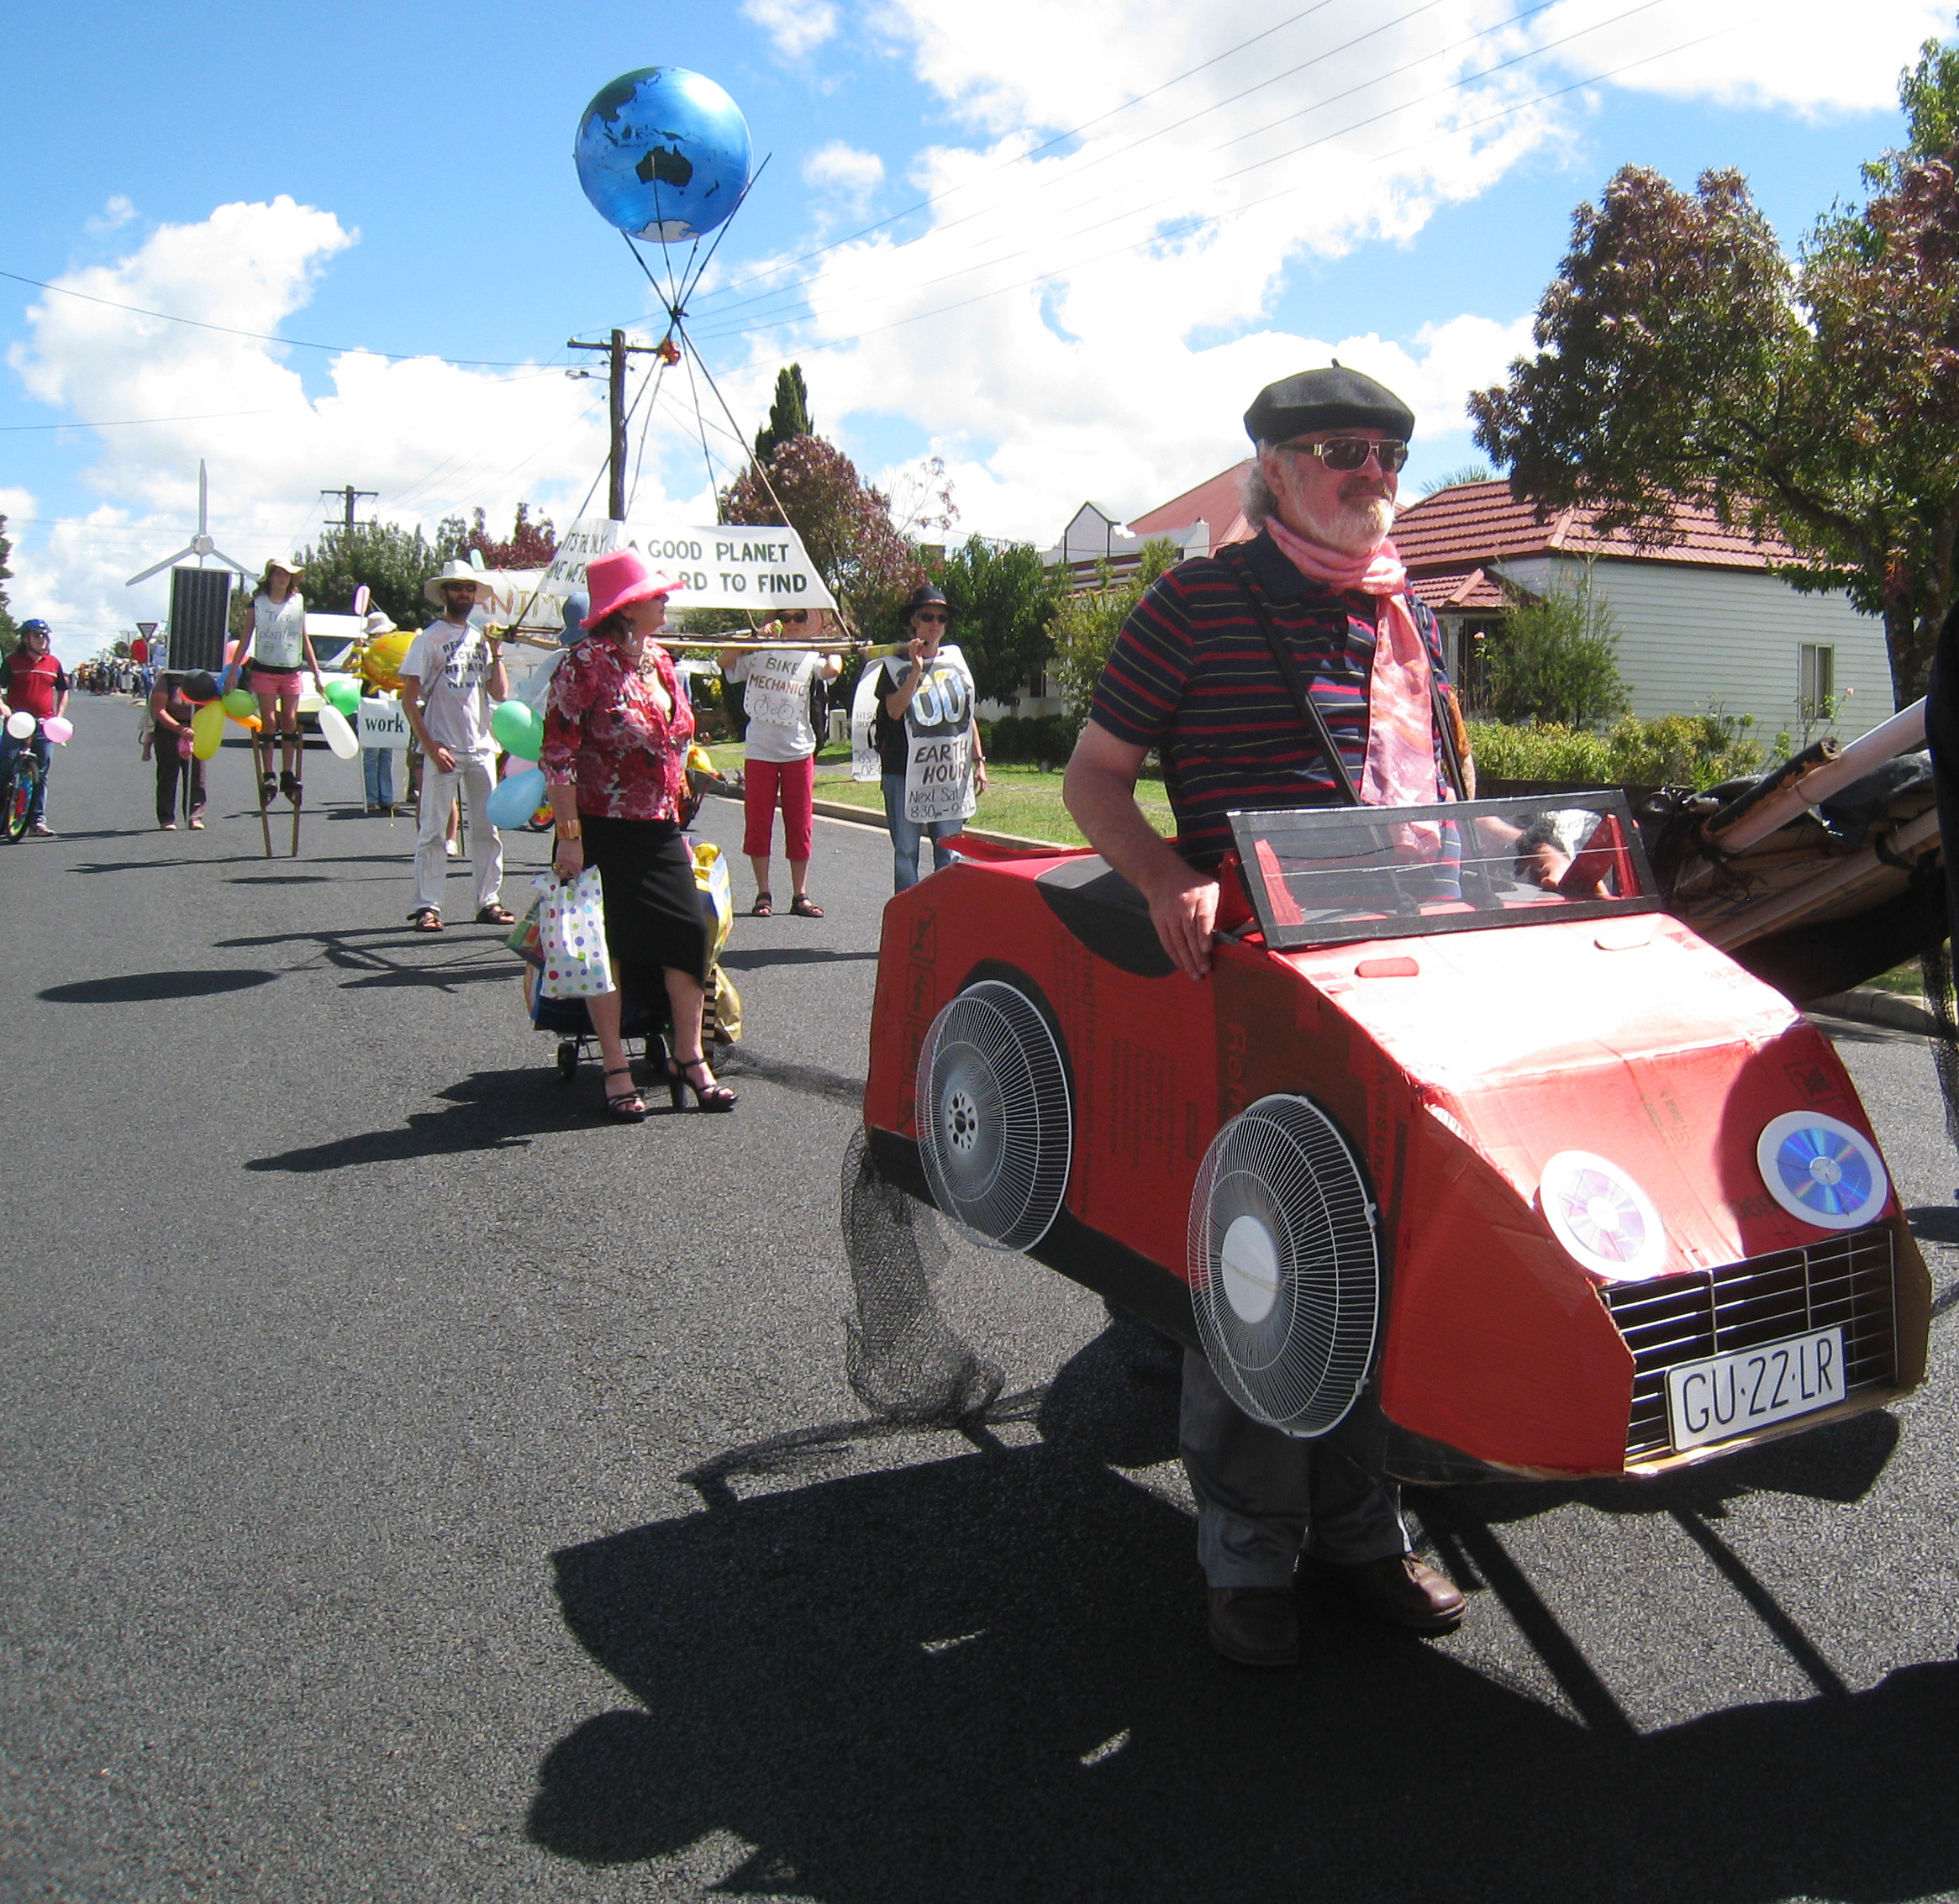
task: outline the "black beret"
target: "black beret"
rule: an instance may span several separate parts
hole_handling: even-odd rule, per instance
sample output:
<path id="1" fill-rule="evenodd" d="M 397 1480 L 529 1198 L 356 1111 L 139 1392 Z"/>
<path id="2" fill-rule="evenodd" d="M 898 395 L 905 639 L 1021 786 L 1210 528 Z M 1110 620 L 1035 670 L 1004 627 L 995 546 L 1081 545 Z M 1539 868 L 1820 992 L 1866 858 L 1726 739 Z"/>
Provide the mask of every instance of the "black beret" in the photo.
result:
<path id="1" fill-rule="evenodd" d="M 1405 441 L 1412 435 L 1414 415 L 1402 401 L 1374 379 L 1335 364 L 1330 367 L 1305 371 L 1270 384 L 1261 392 L 1243 419 L 1252 440 L 1280 443 L 1316 432 L 1340 429 L 1374 429 Z"/>

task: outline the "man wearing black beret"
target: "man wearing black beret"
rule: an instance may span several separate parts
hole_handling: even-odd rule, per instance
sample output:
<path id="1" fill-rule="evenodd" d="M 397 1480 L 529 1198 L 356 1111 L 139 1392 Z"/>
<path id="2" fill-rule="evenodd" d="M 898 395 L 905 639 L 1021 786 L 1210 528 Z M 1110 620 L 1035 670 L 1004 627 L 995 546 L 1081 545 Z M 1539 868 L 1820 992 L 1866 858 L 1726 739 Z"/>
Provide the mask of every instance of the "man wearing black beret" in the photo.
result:
<path id="1" fill-rule="evenodd" d="M 1256 450 L 1244 503 L 1256 539 L 1180 564 L 1153 584 L 1118 636 L 1066 773 L 1066 802 L 1087 839 L 1145 895 L 1163 949 L 1193 981 L 1206 978 L 1219 897 L 1216 866 L 1230 844 L 1230 811 L 1333 804 L 1427 805 L 1460 792 L 1456 718 L 1434 616 L 1413 595 L 1388 536 L 1414 413 L 1373 379 L 1335 364 L 1275 381 L 1259 393 L 1244 419 Z M 1308 1550 L 1380 1617 L 1423 1633 L 1446 1632 L 1460 1620 L 1464 1602 L 1454 1585 L 1412 1554 L 1394 1486 L 1339 1439 L 1300 1440 L 1250 1418 L 1230 1400 L 1201 1354 L 1185 1354 L 1180 1446 L 1198 1507 L 1198 1552 L 1209 1587 L 1209 1633 L 1219 1651 L 1247 1665 L 1286 1666 L 1299 1656 L 1293 1571 Z M 1179 834 L 1174 847 L 1156 834 L 1134 799 L 1137 775 L 1149 750 L 1158 751 Z"/>

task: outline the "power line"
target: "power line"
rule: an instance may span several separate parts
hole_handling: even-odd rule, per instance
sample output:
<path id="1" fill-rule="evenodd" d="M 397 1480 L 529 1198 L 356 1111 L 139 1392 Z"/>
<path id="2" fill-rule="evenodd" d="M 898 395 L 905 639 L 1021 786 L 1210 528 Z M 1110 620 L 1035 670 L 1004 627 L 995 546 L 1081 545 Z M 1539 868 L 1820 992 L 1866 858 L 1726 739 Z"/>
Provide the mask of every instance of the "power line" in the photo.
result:
<path id="1" fill-rule="evenodd" d="M 1176 239 L 1191 236 L 1209 226 L 1219 225 L 1306 189 L 1315 181 L 1303 181 L 1224 212 L 1193 217 L 1182 224 L 1085 258 L 1067 260 L 1024 279 L 861 331 L 846 337 L 798 344 L 798 351 L 808 353 L 842 348 L 874 336 L 1041 283 L 1065 272 Z M 1766 17 L 1756 15 L 1525 100 L 1462 125 L 1449 127 L 1377 156 L 1370 162 L 1376 165 L 1446 139 L 1457 137 L 1656 61 L 1691 50 Z M 792 318 L 705 334 L 710 339 L 782 329 L 803 320 Z M 1294 150 L 1305 150 L 1357 129 L 1350 125 Z M 1373 123 L 1393 113 L 1384 112 L 1356 125 Z M 1138 213 L 1133 212 L 1103 222 L 1107 224 Z"/>
<path id="2" fill-rule="evenodd" d="M 1640 3 L 1606 19 L 1594 24 L 1541 47 L 1529 50 L 1471 75 L 1365 118 L 1353 121 L 1334 130 L 1223 175 L 1209 182 L 1214 187 L 1221 186 L 1239 176 L 1312 150 L 1384 119 L 1456 92 L 1459 92 L 1494 74 L 1530 59 L 1537 57 L 1572 40 L 1604 29 L 1661 3 L 1661 0 L 1640 0 Z M 1094 220 L 1066 232 L 1054 234 L 1032 245 L 1023 246 L 1019 250 L 961 266 L 955 271 L 940 274 L 935 277 L 914 281 L 902 287 L 903 292 L 910 292 L 953 281 L 960 278 L 1033 255 L 1047 246 L 1066 243 L 1131 218 L 1151 213 L 1176 202 L 1172 197 L 1159 197 Z M 1297 118 L 1348 97 L 1440 55 L 1432 53 L 1357 85 L 1331 97 L 1257 129 L 1261 133 L 1285 122 L 1287 118 Z M 781 318 L 767 319 L 752 325 L 705 329 L 701 334 L 709 341 L 735 335 L 747 334 L 753 331 L 776 329 L 803 319 L 793 314 Z M 1182 229 L 1154 233 L 1145 242 L 1158 242 L 1166 238 L 1186 235 L 1214 218 L 1232 215 L 1232 213 L 1207 214 L 1194 228 L 1187 224 Z M 847 307 L 841 302 L 822 306 L 811 304 L 806 314 L 810 318 L 819 318 Z M 1251 134 L 1239 135 L 1209 150 L 1205 155 L 1226 149 L 1230 145 L 1240 142 L 1243 138 L 1256 135 Z M 1079 209 L 1097 202 L 1091 197 L 1063 208 L 1063 212 Z M 1066 263 L 1040 274 L 1043 277 L 1055 275 L 1073 267 Z M 936 231 L 915 242 L 924 245 L 939 234 Z M 1464 41 L 1456 43 L 1458 46 L 1487 36 L 1481 33 Z M 1554 97 L 1577 88 L 1568 87 L 1543 97 Z M 859 293 L 849 301 L 853 304 L 864 301 L 866 294 Z M 1520 15 L 1503 24 L 1508 26 L 1529 15 Z M 1580 82 L 1580 85 L 1597 83 L 1596 80 Z M 1531 10 L 1537 13 L 1546 9 L 1540 6 Z M 1444 53 L 1456 50 L 1452 47 L 1440 50 Z M 1115 254 L 1105 253 L 1098 255 L 1098 258 Z M 752 302 L 766 302 L 765 297 Z M 1014 285 L 1005 289 L 1020 288 Z M 1122 250 L 1135 249 L 1125 245 Z M 793 287 L 784 287 L 785 292 Z M 1099 159 L 1090 163 L 1100 163 Z M 1404 19 L 1413 15 L 1403 15 Z M 1196 113 L 1192 118 L 1203 116 Z"/>
<path id="3" fill-rule="evenodd" d="M 76 291 L 70 287 L 0 269 L 0 277 L 41 290 L 124 312 L 232 336 L 340 355 L 367 355 L 393 362 L 406 362 L 430 358 L 459 367 L 480 367 L 536 370 L 534 361 L 450 359 L 433 352 L 405 354 L 381 351 L 365 345 L 339 345 L 247 330 L 162 312 Z"/>
<path id="4" fill-rule="evenodd" d="M 0 426 L 0 434 L 58 430 L 67 429 L 101 429 L 112 428 L 167 424 L 195 421 L 264 415 L 271 413 L 262 408 L 225 413 L 208 413 L 187 416 L 104 421 L 76 420 L 24 425 Z"/>

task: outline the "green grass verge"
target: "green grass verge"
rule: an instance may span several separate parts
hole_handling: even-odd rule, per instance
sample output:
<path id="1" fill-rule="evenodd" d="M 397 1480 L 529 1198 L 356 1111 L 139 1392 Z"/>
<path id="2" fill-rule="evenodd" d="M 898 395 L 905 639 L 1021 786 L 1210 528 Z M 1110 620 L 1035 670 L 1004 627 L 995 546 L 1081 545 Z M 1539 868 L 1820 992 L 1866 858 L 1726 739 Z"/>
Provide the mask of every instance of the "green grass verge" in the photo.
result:
<path id="1" fill-rule="evenodd" d="M 1003 764 L 989 765 L 989 782 L 971 823 L 980 829 L 1074 846 L 1087 843 L 1062 805 L 1061 772 L 1042 772 L 1036 766 Z M 857 783 L 850 779 L 850 750 L 824 748 L 817 755 L 817 797 L 882 813 L 882 791 L 877 783 Z M 1174 829 L 1169 804 L 1158 778 L 1145 778 L 1137 788 L 1139 804 L 1153 825 L 1167 837 Z M 737 743 L 710 748 L 718 770 L 725 772 L 741 766 L 744 751 Z"/>

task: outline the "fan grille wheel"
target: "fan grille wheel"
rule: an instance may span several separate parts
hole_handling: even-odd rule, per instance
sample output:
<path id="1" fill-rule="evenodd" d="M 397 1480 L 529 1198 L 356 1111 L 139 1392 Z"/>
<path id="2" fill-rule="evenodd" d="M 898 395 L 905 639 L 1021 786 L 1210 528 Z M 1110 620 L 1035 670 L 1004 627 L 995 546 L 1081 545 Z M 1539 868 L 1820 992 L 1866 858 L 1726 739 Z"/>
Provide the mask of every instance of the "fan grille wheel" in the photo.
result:
<path id="1" fill-rule="evenodd" d="M 1072 1104 L 1066 1071 L 1056 1039 L 1046 1020 L 1024 993 L 1003 980 L 984 980 L 970 986 L 946 1005 L 934 1020 L 920 1049 L 916 1077 L 915 1116 L 924 1167 L 937 1207 L 976 1242 L 990 1248 L 1022 1251 L 1040 1242 L 1061 1209 L 1072 1160 Z"/>
<path id="2" fill-rule="evenodd" d="M 1309 1100 L 1278 1093 L 1261 1098 L 1225 1124 L 1210 1144 L 1193 1189 L 1187 1260 L 1194 1309 L 1206 1354 L 1222 1386 L 1244 1411 L 1262 1423 L 1302 1439 L 1323 1435 L 1345 1418 L 1361 1393 L 1372 1360 L 1379 1321 L 1380 1273 L 1376 1212 L 1355 1156 L 1337 1126 Z"/>

